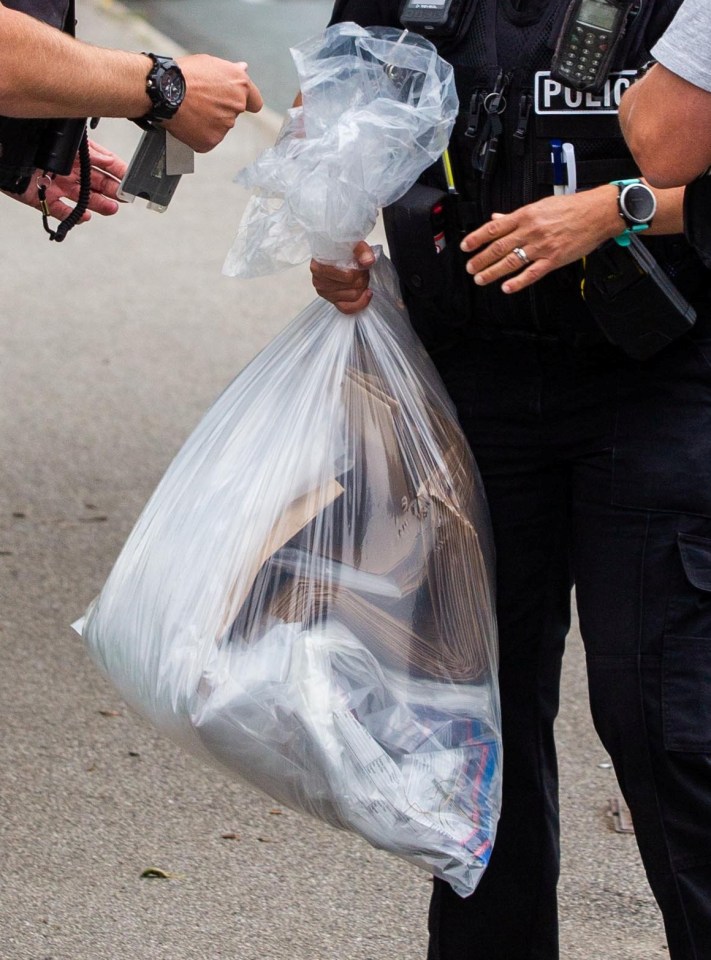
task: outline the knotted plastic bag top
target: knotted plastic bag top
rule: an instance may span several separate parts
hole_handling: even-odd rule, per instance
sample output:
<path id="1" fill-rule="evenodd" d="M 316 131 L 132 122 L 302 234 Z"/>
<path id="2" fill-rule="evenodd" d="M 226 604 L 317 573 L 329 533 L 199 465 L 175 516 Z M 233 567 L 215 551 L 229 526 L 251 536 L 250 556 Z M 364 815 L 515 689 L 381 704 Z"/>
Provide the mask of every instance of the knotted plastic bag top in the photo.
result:
<path id="1" fill-rule="evenodd" d="M 300 80 L 304 106 L 292 109 L 274 147 L 268 149 L 236 177 L 239 183 L 256 192 L 250 201 L 222 272 L 243 278 L 268 274 L 313 257 L 320 261 L 351 265 L 353 246 L 374 228 L 379 208 L 387 206 L 404 194 L 426 168 L 439 158 L 447 146 L 458 108 L 452 68 L 425 38 L 390 28 L 364 29 L 350 22 L 329 27 L 324 34 L 291 49 Z"/>

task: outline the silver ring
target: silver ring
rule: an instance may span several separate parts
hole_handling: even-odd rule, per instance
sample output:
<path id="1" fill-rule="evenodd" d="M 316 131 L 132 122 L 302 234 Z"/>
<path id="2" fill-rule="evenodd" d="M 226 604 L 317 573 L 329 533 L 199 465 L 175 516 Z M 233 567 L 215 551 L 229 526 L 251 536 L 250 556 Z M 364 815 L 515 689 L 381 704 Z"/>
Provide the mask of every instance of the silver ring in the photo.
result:
<path id="1" fill-rule="evenodd" d="M 523 264 L 528 264 L 531 262 L 528 256 L 525 251 L 522 247 L 515 247 L 512 252 L 516 255 Z"/>

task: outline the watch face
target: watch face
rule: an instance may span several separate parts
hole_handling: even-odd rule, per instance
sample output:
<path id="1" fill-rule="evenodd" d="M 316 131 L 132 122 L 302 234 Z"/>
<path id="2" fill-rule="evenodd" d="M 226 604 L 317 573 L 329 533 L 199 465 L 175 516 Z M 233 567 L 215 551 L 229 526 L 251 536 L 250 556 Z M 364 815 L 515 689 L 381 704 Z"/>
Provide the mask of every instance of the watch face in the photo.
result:
<path id="1" fill-rule="evenodd" d="M 656 200 L 651 190 L 642 184 L 633 184 L 624 189 L 620 198 L 621 206 L 625 217 L 633 223 L 638 224 L 647 224 L 652 218 L 656 209 Z"/>
<path id="2" fill-rule="evenodd" d="M 160 78 L 160 92 L 166 103 L 170 106 L 179 107 L 185 94 L 185 83 L 181 71 L 176 67 L 168 67 Z"/>

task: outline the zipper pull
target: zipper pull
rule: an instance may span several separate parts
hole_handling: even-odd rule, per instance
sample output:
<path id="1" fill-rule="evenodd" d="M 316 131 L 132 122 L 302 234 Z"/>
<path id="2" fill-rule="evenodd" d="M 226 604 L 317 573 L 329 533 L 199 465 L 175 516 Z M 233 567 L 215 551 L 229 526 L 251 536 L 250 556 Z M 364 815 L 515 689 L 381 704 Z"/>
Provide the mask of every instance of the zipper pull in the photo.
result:
<path id="1" fill-rule="evenodd" d="M 515 143 L 514 145 L 516 155 L 521 156 L 525 151 L 525 142 L 533 101 L 532 94 L 525 93 L 520 97 L 519 104 L 517 126 L 513 135 Z"/>
<path id="2" fill-rule="evenodd" d="M 479 130 L 482 109 L 484 100 L 482 90 L 477 90 L 471 96 L 470 101 L 467 126 L 464 136 L 470 139 L 476 138 Z"/>
<path id="3" fill-rule="evenodd" d="M 483 109 L 487 115 L 484 128 L 481 133 L 477 151 L 472 157 L 474 169 L 480 174 L 482 180 L 486 180 L 492 175 L 497 157 L 500 137 L 503 132 L 503 124 L 500 116 L 505 110 L 507 105 L 505 95 L 510 76 L 500 69 L 493 90 L 483 97 Z"/>

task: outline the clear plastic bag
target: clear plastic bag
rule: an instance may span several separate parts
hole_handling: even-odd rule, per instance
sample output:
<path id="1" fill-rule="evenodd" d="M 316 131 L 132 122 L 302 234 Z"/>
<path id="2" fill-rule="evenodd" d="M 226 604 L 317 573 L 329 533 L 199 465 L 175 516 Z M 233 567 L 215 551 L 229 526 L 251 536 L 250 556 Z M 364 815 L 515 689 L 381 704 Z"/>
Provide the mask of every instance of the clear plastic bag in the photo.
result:
<path id="1" fill-rule="evenodd" d="M 425 168 L 437 160 L 446 149 L 458 106 L 452 68 L 428 41 L 408 32 L 387 28 L 363 29 L 349 22 L 331 26 L 322 37 L 317 37 L 292 50 L 300 82 L 303 108 L 292 109 L 276 143 L 236 177 L 245 187 L 255 189 L 224 269 L 227 274 L 249 278 L 304 261 L 309 255 L 322 262 L 351 263 L 354 244 L 369 234 L 376 222 L 378 210 L 402 196 Z"/>
<path id="2" fill-rule="evenodd" d="M 322 299 L 308 306 L 226 389 L 179 452 L 143 512 L 81 629 L 91 654 L 128 703 L 187 748 L 247 780 L 286 805 L 351 831 L 447 880 L 461 896 L 474 890 L 492 849 L 500 801 L 501 754 L 492 576 L 493 558 L 486 504 L 476 468 L 439 377 L 407 322 L 391 263 L 381 254 L 372 273 L 373 300 L 357 317 L 345 317 Z"/>

